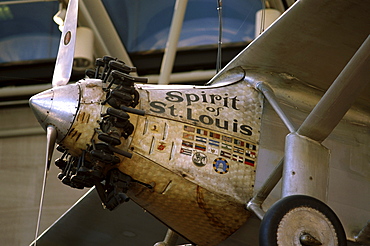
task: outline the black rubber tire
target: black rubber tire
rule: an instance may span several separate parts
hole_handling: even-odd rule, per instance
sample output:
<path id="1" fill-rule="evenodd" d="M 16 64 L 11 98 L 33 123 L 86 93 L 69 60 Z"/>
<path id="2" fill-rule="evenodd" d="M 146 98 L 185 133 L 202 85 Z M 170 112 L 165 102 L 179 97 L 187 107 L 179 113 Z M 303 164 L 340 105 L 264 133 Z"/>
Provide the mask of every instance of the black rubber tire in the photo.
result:
<path id="1" fill-rule="evenodd" d="M 285 245 L 278 245 L 278 229 L 282 220 L 287 213 L 297 208 L 308 208 L 313 209 L 319 212 L 326 217 L 327 220 L 331 222 L 331 223 L 334 228 L 335 232 L 338 242 L 338 246 L 346 246 L 347 242 L 345 232 L 341 223 L 339 219 L 336 215 L 326 204 L 315 198 L 303 195 L 292 195 L 284 198 L 277 202 L 268 210 L 263 219 L 261 223 L 259 235 L 259 246 L 287 246 Z"/>

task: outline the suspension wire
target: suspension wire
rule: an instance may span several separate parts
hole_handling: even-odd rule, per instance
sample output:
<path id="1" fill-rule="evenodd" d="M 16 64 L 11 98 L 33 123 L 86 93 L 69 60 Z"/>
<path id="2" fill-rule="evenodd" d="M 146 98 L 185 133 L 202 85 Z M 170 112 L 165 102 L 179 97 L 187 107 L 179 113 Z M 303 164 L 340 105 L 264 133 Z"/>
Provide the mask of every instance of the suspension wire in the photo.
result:
<path id="1" fill-rule="evenodd" d="M 264 28 L 265 22 L 265 13 L 266 7 L 265 0 L 261 0 L 262 8 L 261 19 L 260 30 L 259 34 L 260 34 L 264 31 L 265 27 Z"/>
<path id="2" fill-rule="evenodd" d="M 219 18 L 219 28 L 218 45 L 217 56 L 216 69 L 217 74 L 221 69 L 221 61 L 222 37 L 222 0 L 217 0 L 218 20 Z"/>

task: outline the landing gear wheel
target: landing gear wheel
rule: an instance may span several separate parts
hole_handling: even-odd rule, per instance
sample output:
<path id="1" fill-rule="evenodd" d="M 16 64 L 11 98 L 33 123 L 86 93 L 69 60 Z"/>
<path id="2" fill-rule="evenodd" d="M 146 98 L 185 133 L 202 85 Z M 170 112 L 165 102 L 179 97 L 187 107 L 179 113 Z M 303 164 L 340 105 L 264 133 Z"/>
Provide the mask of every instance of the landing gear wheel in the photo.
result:
<path id="1" fill-rule="evenodd" d="M 346 246 L 347 244 L 345 232 L 340 221 L 333 211 L 324 203 L 312 197 L 301 195 L 294 195 L 282 199 L 276 203 L 268 210 L 263 219 L 260 227 L 259 242 L 260 246 L 285 246 L 289 245 L 296 246 L 313 246 L 318 245 L 329 246 Z"/>

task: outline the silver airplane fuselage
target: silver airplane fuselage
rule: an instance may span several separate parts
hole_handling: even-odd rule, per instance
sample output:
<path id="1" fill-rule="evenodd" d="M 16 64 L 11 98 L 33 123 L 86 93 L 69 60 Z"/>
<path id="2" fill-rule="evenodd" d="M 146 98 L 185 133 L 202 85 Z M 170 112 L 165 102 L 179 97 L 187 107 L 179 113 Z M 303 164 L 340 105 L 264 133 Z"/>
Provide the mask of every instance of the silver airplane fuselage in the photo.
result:
<path id="1" fill-rule="evenodd" d="M 251 213 L 246 209 L 246 205 L 263 183 L 284 155 L 285 138 L 289 132 L 262 94 L 255 88 L 258 81 L 265 80 L 274 92 L 285 111 L 297 125 L 301 123 L 320 99 L 323 92 L 302 84 L 298 79 L 283 73 L 277 74 L 266 73 L 265 78 L 255 77 L 255 71 L 237 69 L 226 78 L 210 86 L 185 86 L 171 85 L 163 86 L 138 84 L 134 86 L 140 96 L 139 108 L 145 112 L 145 116 L 130 114 L 130 121 L 134 126 L 134 132 L 126 139 L 121 137 L 122 143 L 114 147 L 132 153 L 131 159 L 115 153 L 120 159 L 119 163 L 109 166 L 107 170 L 114 168 L 140 182 L 131 184 L 127 192 L 129 197 L 160 220 L 189 240 L 201 245 L 215 245 L 224 240 L 246 223 Z M 348 237 L 352 240 L 370 216 L 368 190 L 370 186 L 369 171 L 365 168 L 368 163 L 369 129 L 369 116 L 366 112 L 352 108 L 323 145 L 330 150 L 330 174 L 328 178 L 327 201 L 342 221 Z M 75 84 L 56 87 L 33 97 L 30 103 L 40 123 L 44 128 L 50 124 L 55 126 L 58 131 L 58 142 L 70 155 L 78 157 L 94 145 L 102 143 L 97 134 L 100 124 L 110 105 L 106 104 L 107 94 L 104 83 L 98 79 L 84 79 Z M 266 209 L 282 196 L 279 184 L 262 206 Z"/>

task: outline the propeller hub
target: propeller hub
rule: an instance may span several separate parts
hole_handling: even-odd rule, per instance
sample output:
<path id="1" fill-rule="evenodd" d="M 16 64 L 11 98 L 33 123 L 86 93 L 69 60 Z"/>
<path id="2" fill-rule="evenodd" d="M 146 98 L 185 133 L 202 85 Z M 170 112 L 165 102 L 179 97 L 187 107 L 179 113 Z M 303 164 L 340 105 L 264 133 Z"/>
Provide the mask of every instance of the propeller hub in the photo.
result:
<path id="1" fill-rule="evenodd" d="M 55 127 L 57 131 L 57 143 L 61 142 L 67 134 L 74 120 L 79 106 L 80 100 L 80 89 L 78 83 L 74 84 L 70 84 L 62 86 L 55 87 L 35 95 L 30 98 L 29 102 L 30 106 L 34 113 L 41 126 L 46 130 L 47 126 L 51 125 Z"/>

